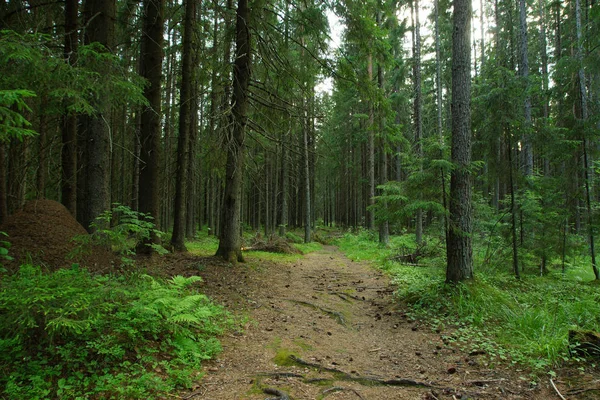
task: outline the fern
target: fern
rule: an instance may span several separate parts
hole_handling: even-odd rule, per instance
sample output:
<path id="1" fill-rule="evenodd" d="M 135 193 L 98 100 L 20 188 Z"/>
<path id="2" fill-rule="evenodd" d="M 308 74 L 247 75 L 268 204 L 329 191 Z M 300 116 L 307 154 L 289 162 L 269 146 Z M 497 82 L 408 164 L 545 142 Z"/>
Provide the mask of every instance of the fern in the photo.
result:
<path id="1" fill-rule="evenodd" d="M 0 283 L 0 386 L 5 388 L 2 394 L 10 398 L 110 398 L 121 392 L 120 398 L 148 398 L 160 392 L 173 390 L 174 385 L 189 384 L 201 361 L 214 356 L 221 348 L 215 336 L 221 334 L 230 320 L 223 309 L 212 304 L 207 296 L 196 291 L 191 285 L 202 280 L 198 277 L 174 277 L 165 282 L 143 274 L 119 278 L 91 276 L 87 271 L 75 267 L 45 275 L 38 266 L 22 266 L 18 273 L 6 276 Z M 155 373 L 153 368 L 160 363 L 168 373 L 166 377 Z"/>

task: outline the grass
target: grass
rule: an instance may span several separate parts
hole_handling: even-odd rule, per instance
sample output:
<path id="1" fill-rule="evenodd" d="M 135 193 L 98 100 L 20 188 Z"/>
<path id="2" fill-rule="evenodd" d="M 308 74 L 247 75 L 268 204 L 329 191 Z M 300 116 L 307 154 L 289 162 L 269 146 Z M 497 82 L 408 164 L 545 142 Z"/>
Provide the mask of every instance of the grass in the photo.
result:
<path id="1" fill-rule="evenodd" d="M 317 242 L 303 243 L 301 238 L 293 232 L 288 232 L 285 237 L 292 242 L 293 246 L 300 250 L 302 254 L 284 254 L 256 251 L 245 253 L 245 256 L 253 260 L 266 260 L 276 262 L 292 262 L 302 258 L 302 255 L 321 250 L 323 246 Z M 213 235 L 209 235 L 205 229 L 198 232 L 194 240 L 186 242 L 186 247 L 191 254 L 201 256 L 213 256 L 217 250 L 219 241 L 217 237 Z M 244 233 L 246 240 L 251 240 L 253 237 L 249 231 Z"/>
<path id="2" fill-rule="evenodd" d="M 475 260 L 475 281 L 452 286 L 445 284 L 445 266 L 443 260 L 444 247 L 433 252 L 416 267 L 390 261 L 390 255 L 411 252 L 416 248 L 411 234 L 393 238 L 389 247 L 382 248 L 368 232 L 361 232 L 357 235 L 346 234 L 338 242 L 341 249 L 353 260 L 368 260 L 389 273 L 397 288 L 396 295 L 399 301 L 407 305 L 413 317 L 425 320 L 435 329 L 454 328 L 444 331 L 447 340 L 468 351 L 480 350 L 488 354 L 490 364 L 499 359 L 523 363 L 539 370 L 551 367 L 569 359 L 568 330 L 573 329 L 600 331 L 600 293 L 596 284 L 590 282 L 594 277 L 588 260 L 583 257 L 572 260 L 564 275 L 558 268 L 543 276 L 538 276 L 536 268 L 525 272 L 519 281 L 510 274 L 510 260 L 495 264 L 504 268 L 479 267 L 484 263 L 481 259 Z M 475 254 L 485 253 L 476 249 Z M 430 243 L 434 243 L 435 239 L 429 238 Z"/>

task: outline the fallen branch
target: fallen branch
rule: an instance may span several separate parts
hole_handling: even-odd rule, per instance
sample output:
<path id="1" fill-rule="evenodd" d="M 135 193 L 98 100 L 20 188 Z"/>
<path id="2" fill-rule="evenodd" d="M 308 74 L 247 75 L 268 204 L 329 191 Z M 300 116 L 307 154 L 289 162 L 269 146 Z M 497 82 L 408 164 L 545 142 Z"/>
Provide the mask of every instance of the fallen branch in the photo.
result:
<path id="1" fill-rule="evenodd" d="M 566 400 L 566 399 L 559 391 L 551 378 L 550 377 L 550 382 L 552 386 L 560 398 L 562 400 Z"/>

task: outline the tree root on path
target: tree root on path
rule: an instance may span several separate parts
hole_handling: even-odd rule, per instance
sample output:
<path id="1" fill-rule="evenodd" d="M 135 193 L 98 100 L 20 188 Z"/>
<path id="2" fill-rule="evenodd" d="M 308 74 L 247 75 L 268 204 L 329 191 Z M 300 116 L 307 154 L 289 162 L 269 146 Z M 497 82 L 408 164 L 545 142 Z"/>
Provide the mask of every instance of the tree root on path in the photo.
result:
<path id="1" fill-rule="evenodd" d="M 314 309 L 318 310 L 332 318 L 342 326 L 346 326 L 345 318 L 342 313 L 322 307 L 312 303 L 300 300 L 288 299 L 288 301 L 298 304 L 310 307 Z"/>
<path id="2" fill-rule="evenodd" d="M 330 388 L 323 391 L 322 390 L 322 394 L 324 399 L 327 395 L 340 391 L 350 391 L 357 395 L 359 399 L 364 400 L 364 399 L 360 393 L 356 390 L 355 389 L 337 386 L 335 386 Z"/>
<path id="3" fill-rule="evenodd" d="M 335 368 L 326 367 L 319 364 L 306 361 L 294 355 L 290 355 L 288 356 L 290 363 L 319 370 L 333 373 L 336 380 L 356 382 L 362 385 L 371 386 L 404 386 L 428 388 L 434 388 L 437 387 L 425 382 L 416 381 L 411 379 L 406 379 L 402 378 L 398 379 L 383 379 L 371 376 L 362 376 L 360 375 L 354 376 L 343 371 Z M 323 381 L 323 379 L 306 381 L 314 384 L 317 381 Z"/>
<path id="4" fill-rule="evenodd" d="M 289 396 L 284 392 L 277 389 L 271 388 L 263 388 L 262 391 L 266 394 L 277 396 L 277 397 L 265 399 L 268 400 L 291 400 Z"/>

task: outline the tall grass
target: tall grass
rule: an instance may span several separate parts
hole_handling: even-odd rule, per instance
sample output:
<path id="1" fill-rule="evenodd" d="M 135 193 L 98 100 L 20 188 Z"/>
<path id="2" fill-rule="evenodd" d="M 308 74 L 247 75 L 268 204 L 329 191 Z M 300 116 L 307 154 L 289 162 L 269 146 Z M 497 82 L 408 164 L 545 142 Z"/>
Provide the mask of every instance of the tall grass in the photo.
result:
<path id="1" fill-rule="evenodd" d="M 451 286 L 444 283 L 445 267 L 439 256 L 434 255 L 421 261 L 419 266 L 409 266 L 390 260 L 390 255 L 409 252 L 413 249 L 411 235 L 393 239 L 389 248 L 380 248 L 371 234 L 361 232 L 357 235 L 346 235 L 339 240 L 339 246 L 350 258 L 368 260 L 388 272 L 397 288 L 396 295 L 398 301 L 406 305 L 415 318 L 422 318 L 437 328 L 441 326 L 448 328 L 444 334 L 451 340 L 468 350 L 483 350 L 491 357 L 509 358 L 515 362 L 522 362 L 537 368 L 543 368 L 560 363 L 569 357 L 568 331 L 574 329 L 600 331 L 600 292 L 597 285 L 591 282 L 593 275 L 584 257 L 572 261 L 564 275 L 558 267 L 545 276 L 538 276 L 536 270 L 526 271 L 518 281 L 510 273 L 510 260 L 484 265 L 483 257 L 476 260 L 474 281 Z M 475 254 L 486 254 L 485 249 L 475 248 Z"/>

